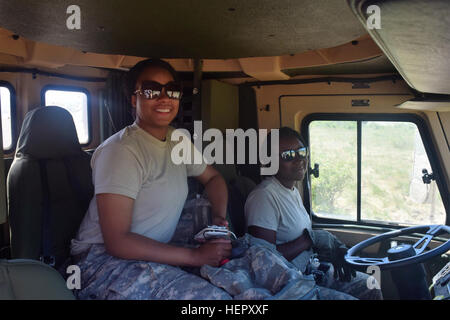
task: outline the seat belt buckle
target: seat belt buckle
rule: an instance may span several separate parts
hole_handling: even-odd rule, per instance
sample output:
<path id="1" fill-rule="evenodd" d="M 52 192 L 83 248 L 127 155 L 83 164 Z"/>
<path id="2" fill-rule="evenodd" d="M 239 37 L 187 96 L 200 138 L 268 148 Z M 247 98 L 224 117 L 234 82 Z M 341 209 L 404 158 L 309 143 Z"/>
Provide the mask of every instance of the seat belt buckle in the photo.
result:
<path id="1" fill-rule="evenodd" d="M 39 259 L 41 262 L 46 264 L 52 267 L 55 267 L 56 261 L 55 256 L 45 256 L 41 255 Z"/>

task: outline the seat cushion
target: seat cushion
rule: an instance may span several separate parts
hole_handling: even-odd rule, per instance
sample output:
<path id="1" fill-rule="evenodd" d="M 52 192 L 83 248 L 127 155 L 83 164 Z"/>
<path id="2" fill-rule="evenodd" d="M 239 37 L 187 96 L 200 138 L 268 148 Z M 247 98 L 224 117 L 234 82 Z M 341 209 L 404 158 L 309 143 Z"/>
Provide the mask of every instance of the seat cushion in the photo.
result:
<path id="1" fill-rule="evenodd" d="M 239 237 L 243 236 L 247 230 L 246 225 L 244 208 L 247 197 L 256 185 L 252 180 L 246 177 L 242 176 L 238 176 L 230 182 L 228 186 L 229 191 L 229 195 L 228 210 L 233 232 Z"/>
<path id="2" fill-rule="evenodd" d="M 52 251 L 56 258 L 56 265 L 61 265 L 69 254 L 70 241 L 75 235 L 87 209 L 93 194 L 93 188 L 91 179 L 90 156 L 86 153 L 82 153 L 78 156 L 69 158 L 65 160 L 55 159 L 47 160 L 47 176 L 49 192 L 50 224 Z M 11 248 L 12 258 L 22 258 L 38 260 L 41 252 L 42 238 L 43 193 L 40 174 L 39 161 L 28 158 L 17 158 L 12 165 L 8 177 L 8 199 L 11 234 Z M 74 183 L 79 186 L 78 190 L 74 190 Z"/>
<path id="3" fill-rule="evenodd" d="M 75 126 L 71 114 L 63 108 L 52 106 L 48 106 L 35 109 L 27 113 L 22 126 L 18 141 L 15 157 L 8 174 L 7 183 L 8 209 L 11 234 L 11 255 L 13 259 L 33 259 L 38 260 L 41 255 L 54 256 L 56 261 L 56 268 L 63 264 L 69 253 L 70 240 L 74 237 L 85 214 L 93 195 L 93 189 L 90 164 L 91 155 L 83 151 L 79 143 Z"/>
<path id="4" fill-rule="evenodd" d="M 0 300 L 74 300 L 75 298 L 71 291 L 67 288 L 66 283 L 60 274 L 54 269 L 44 264 L 37 261 L 21 259 L 22 260 L 0 260 Z"/>

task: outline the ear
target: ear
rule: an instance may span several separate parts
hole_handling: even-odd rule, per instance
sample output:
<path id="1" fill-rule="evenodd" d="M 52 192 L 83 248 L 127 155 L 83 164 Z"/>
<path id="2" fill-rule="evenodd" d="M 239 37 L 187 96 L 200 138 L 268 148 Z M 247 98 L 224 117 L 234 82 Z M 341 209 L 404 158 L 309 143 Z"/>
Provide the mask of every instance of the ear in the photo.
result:
<path id="1" fill-rule="evenodd" d="M 135 94 L 131 96 L 131 103 L 133 108 L 136 108 L 137 97 Z"/>

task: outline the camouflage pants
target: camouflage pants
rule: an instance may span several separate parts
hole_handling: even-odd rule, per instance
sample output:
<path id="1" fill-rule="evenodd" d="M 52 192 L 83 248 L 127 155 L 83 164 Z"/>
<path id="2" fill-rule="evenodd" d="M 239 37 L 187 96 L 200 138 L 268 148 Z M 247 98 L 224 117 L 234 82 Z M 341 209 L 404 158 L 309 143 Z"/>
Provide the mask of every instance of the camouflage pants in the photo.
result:
<path id="1" fill-rule="evenodd" d="M 81 270 L 81 288 L 77 293 L 78 299 L 94 299 L 165 300 L 169 299 L 184 300 L 203 300 L 216 299 L 227 300 L 232 298 L 226 292 L 214 286 L 204 279 L 173 266 L 150 262 L 120 259 L 107 254 L 103 245 L 93 245 L 86 256 L 77 263 Z"/>
<path id="2" fill-rule="evenodd" d="M 360 272 L 356 272 L 356 277 L 353 277 L 350 282 L 345 282 L 334 279 L 332 269 L 331 271 L 331 275 L 327 275 L 327 279 L 317 284 L 319 289 L 318 298 L 320 300 L 355 300 L 359 299 L 364 300 L 378 300 L 382 299 L 382 295 L 381 290 L 375 289 L 369 289 L 367 285 L 367 280 L 370 275 Z M 299 270 L 304 274 L 305 269 L 313 252 L 311 250 L 301 254 L 290 262 L 287 262 L 276 249 L 275 245 L 269 243 L 261 239 L 255 238 L 248 234 L 247 234 L 239 240 L 246 242 L 247 246 L 251 247 L 256 246 L 262 246 L 274 252 L 278 253 L 279 259 L 284 260 L 286 264 Z M 266 266 L 272 266 L 274 262 L 266 262 Z M 308 283 L 307 281 L 303 281 L 304 285 Z M 270 258 L 274 261 L 277 259 Z"/>
<path id="3" fill-rule="evenodd" d="M 325 263 L 328 264 L 330 269 L 326 272 L 320 272 L 321 276 L 320 280 L 317 280 L 317 283 L 320 287 L 322 294 L 320 299 L 331 300 L 335 300 L 348 299 L 347 295 L 363 300 L 382 300 L 382 295 L 381 290 L 375 289 L 372 284 L 370 289 L 367 284 L 369 275 L 361 272 L 356 272 L 356 277 L 352 277 L 350 282 L 341 281 L 334 278 L 334 266 L 330 263 Z M 299 255 L 301 259 L 296 258 L 291 261 L 299 270 L 305 270 L 304 264 L 305 258 L 300 256 L 304 253 Z M 310 267 L 310 261 L 305 265 Z M 307 256 L 310 256 L 309 252 Z M 376 281 L 375 279 L 371 280 Z"/>
<path id="4" fill-rule="evenodd" d="M 351 300 L 357 297 L 363 299 L 373 299 L 377 297 L 377 290 L 368 290 L 366 284 L 367 275 L 359 273 L 356 279 L 349 283 L 334 281 L 329 287 L 317 286 L 312 275 L 306 276 L 299 272 L 297 268 L 283 257 L 274 249 L 263 244 L 264 241 L 248 236 L 241 240 L 247 242 L 248 248 L 244 256 L 238 259 L 234 259 L 220 268 L 216 268 L 204 265 L 201 269 L 201 274 L 203 278 L 173 266 L 150 262 L 120 259 L 107 254 L 103 245 L 93 245 L 88 252 L 77 264 L 81 270 L 81 288 L 76 294 L 79 299 L 110 299 L 157 300 L 174 299 L 178 300 L 237 299 L 314 299 L 337 300 Z"/>
<path id="5" fill-rule="evenodd" d="M 376 289 L 370 290 L 367 286 L 367 275 L 358 271 L 356 277 L 350 282 L 338 281 L 332 278 L 326 281 L 326 288 L 322 282 L 318 286 L 312 275 L 306 275 L 299 271 L 298 267 L 285 259 L 277 250 L 275 246 L 261 239 L 255 238 L 247 234 L 239 240 L 248 248 L 244 256 L 238 259 L 234 259 L 219 268 L 204 265 L 201 269 L 201 275 L 215 285 L 225 290 L 236 299 L 252 300 L 267 299 L 290 299 L 348 300 L 367 299 L 381 299 L 381 291 Z"/>
<path id="6" fill-rule="evenodd" d="M 356 277 L 352 278 L 351 282 L 347 282 L 331 279 L 331 283 L 326 287 L 320 287 L 320 299 L 325 300 L 333 300 L 352 299 L 347 296 L 349 296 L 363 300 L 382 300 L 382 295 L 381 290 L 375 289 L 369 289 L 367 285 L 367 280 L 370 275 L 360 272 L 356 272 Z"/>
<path id="7" fill-rule="evenodd" d="M 233 259 L 221 267 L 218 268 L 206 265 L 201 267 L 201 275 L 216 286 L 222 288 L 237 300 L 262 300 L 260 299 L 280 300 L 317 299 L 317 286 L 313 276 L 305 276 L 276 251 L 261 245 L 252 245 L 246 250 L 245 255 L 239 258 Z"/>

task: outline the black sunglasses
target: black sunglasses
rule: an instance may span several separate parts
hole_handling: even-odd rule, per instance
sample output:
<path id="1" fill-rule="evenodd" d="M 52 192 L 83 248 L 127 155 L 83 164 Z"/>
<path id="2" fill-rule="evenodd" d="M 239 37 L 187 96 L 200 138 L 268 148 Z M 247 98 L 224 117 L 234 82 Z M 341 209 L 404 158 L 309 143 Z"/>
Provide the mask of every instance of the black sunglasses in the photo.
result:
<path id="1" fill-rule="evenodd" d="M 143 81 L 141 85 L 141 89 L 136 90 L 133 94 L 139 94 L 143 95 L 147 99 L 156 99 L 160 97 L 162 93 L 163 88 L 164 88 L 167 96 L 171 99 L 181 100 L 182 94 L 182 88 L 181 84 L 173 81 L 167 83 L 167 84 L 163 85 L 155 81 Z"/>
<path id="2" fill-rule="evenodd" d="M 296 150 L 287 150 L 280 153 L 281 159 L 284 161 L 292 161 L 297 157 L 301 160 L 306 159 L 308 155 L 308 151 L 307 147 L 302 147 Z"/>

